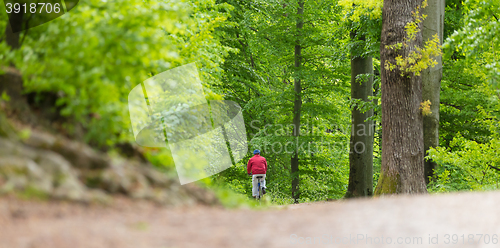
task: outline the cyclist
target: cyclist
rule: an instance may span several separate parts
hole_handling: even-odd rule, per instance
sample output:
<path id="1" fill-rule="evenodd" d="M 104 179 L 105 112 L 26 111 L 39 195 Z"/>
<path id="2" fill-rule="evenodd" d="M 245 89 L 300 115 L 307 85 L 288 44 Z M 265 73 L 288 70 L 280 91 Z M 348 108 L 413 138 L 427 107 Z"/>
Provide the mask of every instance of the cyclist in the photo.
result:
<path id="1" fill-rule="evenodd" d="M 258 194 L 259 189 L 258 188 L 258 180 L 255 178 L 258 176 L 262 176 L 262 184 L 261 182 L 262 190 L 263 194 L 266 194 L 265 180 L 266 174 L 268 167 L 266 159 L 264 157 L 260 156 L 260 151 L 256 149 L 253 153 L 254 155 L 248 162 L 247 168 L 247 172 L 250 177 L 251 174 L 252 178 L 252 183 L 253 187 L 252 191 L 252 195 L 255 199 Z"/>

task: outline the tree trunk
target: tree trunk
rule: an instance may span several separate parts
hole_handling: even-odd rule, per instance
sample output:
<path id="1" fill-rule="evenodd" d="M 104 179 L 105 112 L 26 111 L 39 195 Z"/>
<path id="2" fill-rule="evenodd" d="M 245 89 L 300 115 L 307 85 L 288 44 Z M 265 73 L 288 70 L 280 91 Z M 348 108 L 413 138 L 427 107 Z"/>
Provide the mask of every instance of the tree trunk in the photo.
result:
<path id="1" fill-rule="evenodd" d="M 300 37 L 298 37 L 296 41 L 294 58 L 295 60 L 295 67 L 296 74 L 294 80 L 294 86 L 295 96 L 293 114 L 293 123 L 294 129 L 293 134 L 294 138 L 298 140 L 300 135 L 300 122 L 302 101 L 301 97 L 301 93 L 302 89 L 301 84 L 300 72 L 302 64 L 301 54 L 302 48 L 300 42 Z M 292 189 L 292 196 L 296 204 L 300 196 L 299 187 L 299 167 L 298 148 L 297 146 L 291 160 Z M 304 2 L 299 0 L 299 5 L 297 13 L 300 16 L 296 24 L 297 31 L 299 36 L 301 35 L 300 32 L 303 27 L 303 21 L 301 15 L 303 15 L 304 7 Z"/>
<path id="2" fill-rule="evenodd" d="M 18 49 L 20 46 L 20 31 L 14 33 L 13 30 L 20 30 L 22 29 L 23 19 L 23 11 L 16 13 L 13 11 L 10 15 L 9 21 L 6 25 L 5 36 L 6 34 L 6 44 L 10 46 L 12 50 Z"/>
<path id="3" fill-rule="evenodd" d="M 349 161 L 350 167 L 349 182 L 347 191 L 345 195 L 345 198 L 370 196 L 373 195 L 373 148 L 374 128 L 373 121 L 366 120 L 373 115 L 373 109 L 362 114 L 356 105 L 352 111 L 352 120 Z M 358 99 L 366 102 L 371 101 L 367 98 L 373 95 L 373 77 L 371 76 L 366 80 L 359 81 L 355 79 L 358 75 L 367 74 L 373 75 L 373 66 L 371 57 L 360 57 L 355 54 L 355 51 L 360 49 L 353 48 L 351 52 L 351 100 Z M 355 38 L 355 33 L 351 33 L 351 37 Z"/>
<path id="4" fill-rule="evenodd" d="M 423 94 L 423 101 L 429 100 L 431 103 L 431 114 L 424 117 L 424 147 L 426 154 L 430 147 L 437 147 L 439 144 L 439 117 L 440 95 L 440 89 L 442 74 L 442 56 L 435 58 L 438 63 L 436 66 L 427 69 L 422 72 Z M 432 38 L 436 33 L 439 37 L 442 45 L 443 39 L 444 13 L 445 13 L 445 0 L 428 0 L 429 5 L 425 8 L 423 13 L 427 15 L 427 17 L 423 22 L 423 40 L 424 42 Z M 429 177 L 433 177 L 433 171 L 437 165 L 432 160 L 428 160 L 424 162 L 424 172 L 426 183 L 429 183 Z"/>
<path id="5" fill-rule="evenodd" d="M 382 108 L 382 161 L 380 177 L 374 195 L 405 193 L 426 193 L 426 188 L 424 176 L 423 116 L 419 107 L 422 100 L 422 78 L 413 74 L 401 75 L 400 69 L 387 70 L 382 66 L 381 72 Z M 395 60 L 397 56 L 407 57 L 417 46 L 422 47 L 422 35 L 419 31 L 415 39 L 405 46 L 398 50 L 388 48 L 385 46 L 405 42 L 406 31 L 404 26 L 409 22 L 414 21 L 412 14 L 418 6 L 422 5 L 423 0 L 385 0 L 383 10 L 383 22 L 381 40 L 381 64 L 385 66 L 386 61 L 396 64 Z"/>

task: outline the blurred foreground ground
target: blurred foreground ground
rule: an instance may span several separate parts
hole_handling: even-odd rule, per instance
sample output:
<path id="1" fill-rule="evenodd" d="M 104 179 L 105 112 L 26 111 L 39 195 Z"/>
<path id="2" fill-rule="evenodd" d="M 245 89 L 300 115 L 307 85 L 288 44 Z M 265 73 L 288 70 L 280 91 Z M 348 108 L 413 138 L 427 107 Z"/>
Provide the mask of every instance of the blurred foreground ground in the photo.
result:
<path id="1" fill-rule="evenodd" d="M 470 193 L 427 196 L 407 196 L 293 205 L 288 207 L 263 210 L 251 210 L 245 209 L 229 210 L 218 207 L 198 206 L 169 208 L 161 207 L 150 202 L 135 202 L 122 198 L 115 198 L 113 206 L 87 205 L 73 203 L 24 201 L 11 198 L 0 198 L 0 248 L 67 248 L 102 248 L 199 247 L 498 247 L 500 228 L 500 192 Z M 452 244 L 457 236 L 456 244 Z"/>

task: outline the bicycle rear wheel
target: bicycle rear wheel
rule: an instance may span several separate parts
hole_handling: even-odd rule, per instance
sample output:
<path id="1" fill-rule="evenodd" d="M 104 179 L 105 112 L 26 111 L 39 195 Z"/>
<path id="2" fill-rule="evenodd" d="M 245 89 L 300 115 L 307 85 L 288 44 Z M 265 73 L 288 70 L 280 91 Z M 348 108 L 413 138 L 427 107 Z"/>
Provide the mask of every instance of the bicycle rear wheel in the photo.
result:
<path id="1" fill-rule="evenodd" d="M 259 180 L 258 187 L 258 199 L 260 200 L 262 197 L 263 195 L 261 183 Z"/>

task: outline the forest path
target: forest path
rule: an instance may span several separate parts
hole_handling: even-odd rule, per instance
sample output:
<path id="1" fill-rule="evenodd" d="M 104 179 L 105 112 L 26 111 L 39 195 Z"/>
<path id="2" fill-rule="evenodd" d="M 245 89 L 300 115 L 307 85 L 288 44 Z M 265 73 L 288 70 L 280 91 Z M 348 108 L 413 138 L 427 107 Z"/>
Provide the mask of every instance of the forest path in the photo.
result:
<path id="1" fill-rule="evenodd" d="M 252 210 L 244 209 L 228 210 L 216 207 L 199 206 L 179 208 L 162 208 L 146 202 L 134 202 L 124 199 L 116 199 L 114 204 L 110 207 L 58 202 L 46 202 L 24 201 L 8 198 L 0 198 L 0 248 L 99 248 L 126 248 L 213 247 L 223 248 L 266 247 L 498 247 L 500 228 L 500 192 L 487 192 L 485 193 L 470 193 L 388 197 L 293 205 L 288 207 L 263 210 Z M 458 244 L 451 245 L 454 236 L 447 236 L 456 234 Z M 469 240 L 468 234 L 474 235 L 473 239 Z M 316 244 L 307 244 L 308 240 Z"/>

